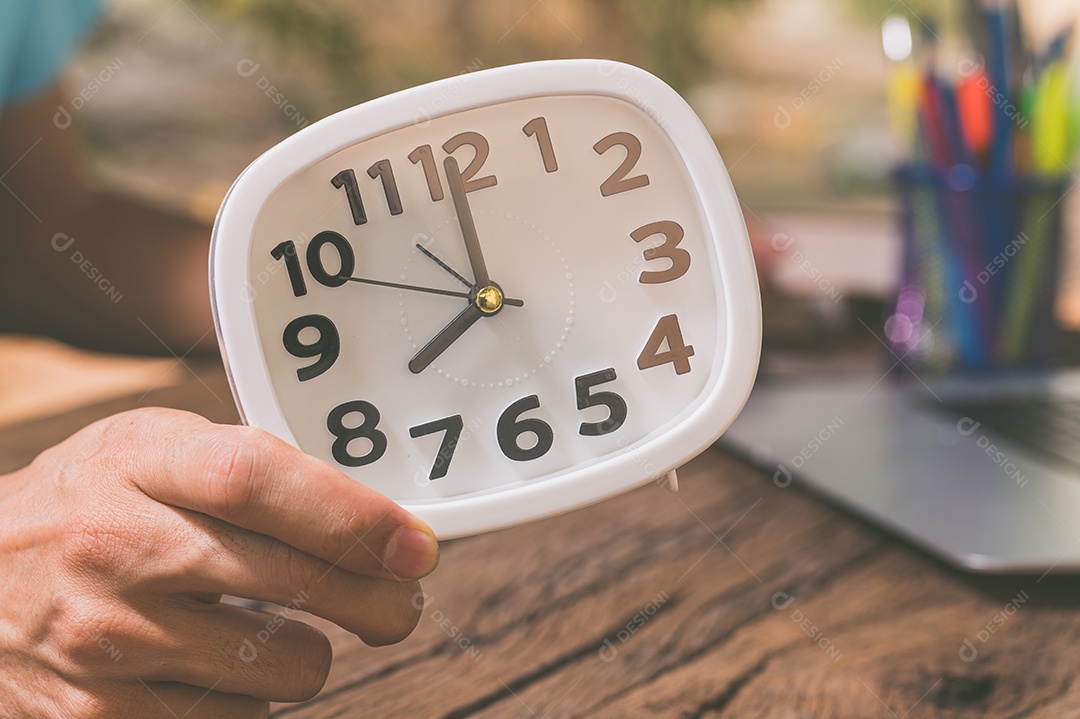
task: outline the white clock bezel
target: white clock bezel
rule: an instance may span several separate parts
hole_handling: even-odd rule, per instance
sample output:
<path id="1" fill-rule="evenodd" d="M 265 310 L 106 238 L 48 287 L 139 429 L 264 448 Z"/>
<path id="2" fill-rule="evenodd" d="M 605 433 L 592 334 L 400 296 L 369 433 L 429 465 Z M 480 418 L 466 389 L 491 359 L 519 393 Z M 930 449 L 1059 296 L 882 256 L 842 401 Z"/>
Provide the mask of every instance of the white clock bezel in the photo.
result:
<path id="1" fill-rule="evenodd" d="M 427 522 L 441 539 L 495 530 L 588 505 L 665 475 L 709 447 L 736 418 L 750 392 L 757 370 L 761 336 L 760 301 L 754 263 L 740 206 L 716 146 L 694 112 L 672 88 L 644 70 L 614 61 L 580 59 L 535 62 L 480 71 L 412 88 L 338 112 L 294 134 L 255 160 L 237 179 L 224 200 L 215 223 L 210 255 L 211 296 L 219 343 L 236 403 L 244 422 L 270 432 L 297 447 L 275 394 L 258 334 L 253 306 L 255 289 L 250 284 L 250 243 L 258 215 L 275 190 L 299 171 L 351 145 L 392 130 L 490 104 L 549 95 L 600 95 L 626 100 L 646 112 L 669 137 L 685 164 L 709 229 L 722 281 L 716 282 L 728 312 L 726 336 L 718 337 L 718 346 L 726 349 L 719 372 L 712 366 L 706 394 L 693 413 L 672 430 L 627 447 L 613 457 L 525 484 L 446 499 L 404 502 L 400 504 Z"/>

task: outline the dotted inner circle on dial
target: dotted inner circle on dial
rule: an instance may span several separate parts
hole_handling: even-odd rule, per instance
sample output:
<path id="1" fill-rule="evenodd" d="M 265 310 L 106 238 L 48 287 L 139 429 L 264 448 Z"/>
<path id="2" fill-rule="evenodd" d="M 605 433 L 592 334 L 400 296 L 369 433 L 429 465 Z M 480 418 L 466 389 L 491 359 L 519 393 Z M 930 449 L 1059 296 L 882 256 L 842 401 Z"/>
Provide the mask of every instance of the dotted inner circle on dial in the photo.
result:
<path id="1" fill-rule="evenodd" d="M 493 388 L 510 386 L 520 383 L 546 366 L 551 364 L 565 345 L 573 326 L 576 303 L 573 276 L 565 257 L 558 245 L 543 230 L 533 223 L 510 212 L 501 212 L 479 211 L 476 215 L 494 215 L 519 222 L 533 229 L 555 253 L 563 268 L 568 286 L 569 308 L 560 337 L 553 347 L 544 353 L 542 359 L 524 373 L 495 382 L 475 382 L 466 378 L 456 376 L 440 368 L 437 359 L 430 367 L 440 376 L 458 385 L 481 388 Z M 399 321 L 414 351 L 420 348 L 411 333 L 405 311 L 404 292 L 398 291 Z M 403 281 L 408 279 L 407 273 L 412 263 L 421 254 L 417 251 L 407 262 L 399 277 Z M 431 235 L 436 235 L 444 226 L 457 224 L 456 217 L 439 224 L 434 229 Z"/>

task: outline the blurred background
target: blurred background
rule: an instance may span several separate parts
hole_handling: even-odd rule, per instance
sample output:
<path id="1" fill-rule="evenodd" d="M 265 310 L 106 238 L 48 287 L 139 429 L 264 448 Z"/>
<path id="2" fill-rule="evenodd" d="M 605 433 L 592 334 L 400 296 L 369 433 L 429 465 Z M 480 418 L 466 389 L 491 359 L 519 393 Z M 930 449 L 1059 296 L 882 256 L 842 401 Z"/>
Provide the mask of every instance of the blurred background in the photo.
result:
<path id="1" fill-rule="evenodd" d="M 81 110 L 97 172 L 108 181 L 205 211 L 251 159 L 302 125 L 359 102 L 417 84 L 467 71 L 529 60 L 570 57 L 607 57 L 640 65 L 661 77 L 688 98 L 715 137 L 741 196 L 750 208 L 819 208 L 824 202 L 868 210 L 882 205 L 889 146 L 880 27 L 882 19 L 909 6 L 872 0 L 686 0 L 664 3 L 642 0 L 404 0 L 393 3 L 334 0 L 315 4 L 291 0 L 112 0 L 105 20 L 70 72 L 70 88 L 82 88 L 109 66 L 111 77 Z"/>
<path id="2" fill-rule="evenodd" d="M 904 152 L 890 131 L 886 97 L 889 63 L 882 49 L 882 23 L 889 15 L 906 15 L 914 29 L 930 26 L 944 39 L 964 32 L 964 8 L 933 0 L 472 0 L 323 0 L 109 0 L 106 15 L 68 70 L 66 87 L 73 99 L 82 91 L 78 112 L 96 181 L 177 208 L 210 222 L 228 186 L 250 161 L 286 136 L 330 113 L 399 89 L 461 73 L 527 60 L 601 56 L 640 65 L 674 86 L 697 111 L 720 148 L 754 236 L 762 274 L 770 289 L 765 301 L 767 358 L 775 348 L 827 350 L 882 323 L 884 301 L 894 291 L 901 251 L 888 175 Z M 1032 0 L 1021 3 L 1028 41 L 1039 47 L 1080 16 L 1077 0 Z M 1072 327 L 1080 322 L 1080 249 L 1075 192 L 1066 197 L 1066 267 L 1061 316 Z"/>

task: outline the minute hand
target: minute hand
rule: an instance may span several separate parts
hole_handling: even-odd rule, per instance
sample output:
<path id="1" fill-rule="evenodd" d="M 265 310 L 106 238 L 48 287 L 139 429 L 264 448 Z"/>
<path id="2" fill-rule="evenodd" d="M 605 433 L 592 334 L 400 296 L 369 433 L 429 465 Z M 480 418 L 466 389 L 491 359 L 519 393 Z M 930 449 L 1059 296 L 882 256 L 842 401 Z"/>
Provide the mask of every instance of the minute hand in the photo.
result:
<path id="1" fill-rule="evenodd" d="M 466 194 L 459 166 L 455 158 L 451 156 L 444 161 L 444 167 L 466 249 L 472 270 L 475 287 L 480 288 L 489 286 L 491 282 L 482 253 L 475 225 Z"/>

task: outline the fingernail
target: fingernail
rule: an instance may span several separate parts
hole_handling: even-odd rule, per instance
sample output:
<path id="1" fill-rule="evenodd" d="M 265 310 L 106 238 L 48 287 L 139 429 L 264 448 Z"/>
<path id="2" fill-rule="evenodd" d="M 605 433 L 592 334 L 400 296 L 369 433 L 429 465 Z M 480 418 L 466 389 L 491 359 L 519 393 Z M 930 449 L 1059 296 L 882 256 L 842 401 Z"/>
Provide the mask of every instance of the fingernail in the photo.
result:
<path id="1" fill-rule="evenodd" d="M 415 527 L 403 526 L 396 530 L 388 544 L 384 560 L 387 569 L 397 576 L 408 579 L 417 579 L 425 576 L 435 569 L 439 559 L 438 543 L 433 535 Z"/>

